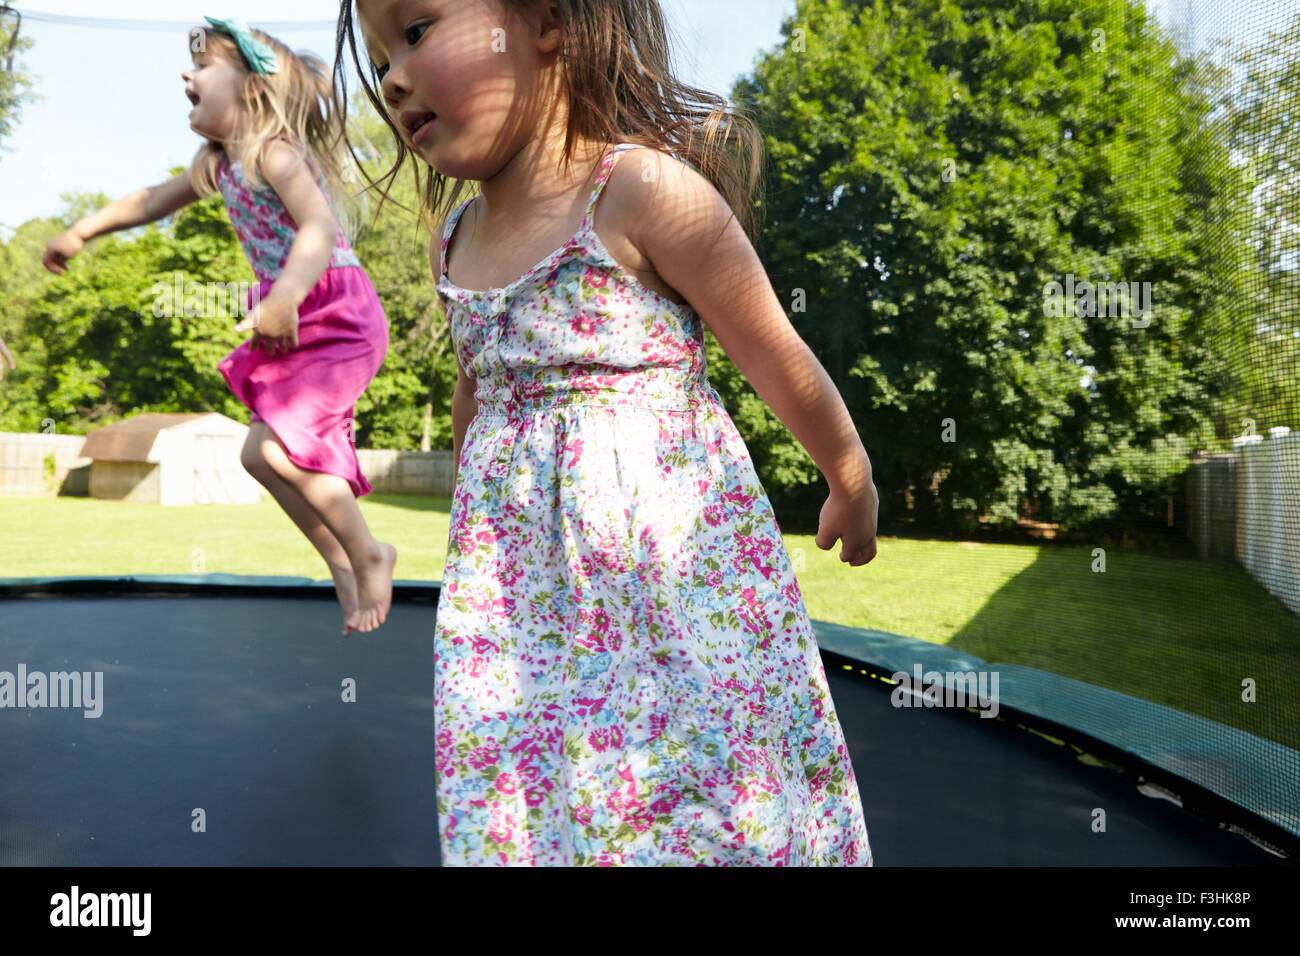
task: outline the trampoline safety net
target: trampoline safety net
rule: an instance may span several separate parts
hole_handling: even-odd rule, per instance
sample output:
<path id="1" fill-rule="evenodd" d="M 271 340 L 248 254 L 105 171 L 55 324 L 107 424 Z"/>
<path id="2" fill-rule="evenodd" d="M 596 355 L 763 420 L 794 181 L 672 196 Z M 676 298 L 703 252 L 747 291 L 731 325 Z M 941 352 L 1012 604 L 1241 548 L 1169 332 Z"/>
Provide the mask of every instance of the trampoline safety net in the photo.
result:
<path id="1" fill-rule="evenodd" d="M 823 647 L 897 672 L 996 673 L 1002 704 L 1089 734 L 1224 798 L 1300 838 L 1300 74 L 1300 0 L 792 0 L 781 37 L 733 87 L 731 100 L 749 111 L 764 138 L 768 174 L 754 243 L 791 322 L 825 367 L 859 428 L 880 497 L 880 555 L 843 588 L 803 589 Z M 791 436 L 769 417 L 710 332 L 706 337 L 708 374 L 736 419 L 787 536 L 814 532 L 827 489 Z M 95 376 L 88 361 L 37 381 L 18 368 L 0 387 L 0 431 L 37 431 L 58 390 Z M 20 354 L 56 357 L 73 322 L 58 322 L 59 295 L 25 303 L 33 321 L 0 307 L 0 335 Z M 163 403 L 113 392 L 119 364 L 99 397 L 116 412 Z M 394 343 L 414 338 L 395 309 Z M 121 316 L 94 300 L 97 323 Z M 76 346 L 109 368 L 112 334 L 101 356 Z M 417 418 L 401 410 L 388 432 Z"/>

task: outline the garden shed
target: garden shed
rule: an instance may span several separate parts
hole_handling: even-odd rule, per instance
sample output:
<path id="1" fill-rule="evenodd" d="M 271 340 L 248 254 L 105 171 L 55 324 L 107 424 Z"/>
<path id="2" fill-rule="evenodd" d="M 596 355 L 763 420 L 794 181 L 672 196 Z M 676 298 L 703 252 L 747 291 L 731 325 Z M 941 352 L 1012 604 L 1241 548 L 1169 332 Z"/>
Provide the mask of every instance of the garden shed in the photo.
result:
<path id="1" fill-rule="evenodd" d="M 90 497 L 167 505 L 258 503 L 266 492 L 242 466 L 239 455 L 249 427 L 218 413 L 147 413 L 88 433 L 80 455 L 91 460 L 89 488 Z"/>

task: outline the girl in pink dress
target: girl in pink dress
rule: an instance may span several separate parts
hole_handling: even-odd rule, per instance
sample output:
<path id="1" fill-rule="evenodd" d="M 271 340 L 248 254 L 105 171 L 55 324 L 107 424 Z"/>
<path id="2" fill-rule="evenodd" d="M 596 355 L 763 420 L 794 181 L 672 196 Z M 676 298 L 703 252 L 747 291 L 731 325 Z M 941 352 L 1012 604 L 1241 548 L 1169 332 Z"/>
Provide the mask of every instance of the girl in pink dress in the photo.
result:
<path id="1" fill-rule="evenodd" d="M 342 188 L 342 117 L 321 104 L 332 103 L 328 72 L 318 58 L 294 52 L 271 37 L 238 21 L 207 18 L 209 25 L 190 31 L 194 68 L 183 72 L 191 127 L 206 139 L 187 174 L 120 200 L 82 220 L 48 245 L 44 264 L 57 273 L 94 236 L 161 218 L 219 188 L 237 235 L 259 282 L 249 293 L 249 313 L 235 328 L 253 334 L 218 365 L 231 390 L 251 411 L 251 425 L 241 459 L 318 550 L 329 566 L 343 613 L 343 634 L 374 631 L 389 613 L 396 548 L 373 537 L 355 500 L 371 491 L 355 452 L 355 403 L 379 369 L 387 353 L 388 323 L 377 295 L 340 225 L 331 197 Z"/>

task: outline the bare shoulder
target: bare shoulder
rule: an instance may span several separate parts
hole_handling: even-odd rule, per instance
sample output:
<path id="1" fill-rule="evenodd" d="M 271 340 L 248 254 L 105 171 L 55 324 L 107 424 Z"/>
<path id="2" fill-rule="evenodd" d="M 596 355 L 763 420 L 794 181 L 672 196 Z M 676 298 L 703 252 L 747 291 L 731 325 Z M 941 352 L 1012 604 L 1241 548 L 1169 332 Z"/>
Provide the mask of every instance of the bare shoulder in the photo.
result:
<path id="1" fill-rule="evenodd" d="M 712 227 L 715 231 L 731 214 L 726 201 L 710 181 L 687 163 L 660 149 L 642 147 L 624 151 L 606 186 L 606 197 L 597 209 L 606 208 L 596 222 L 597 231 L 612 256 L 643 283 L 675 301 L 684 302 L 685 298 L 663 280 L 655 270 L 655 251 L 690 234 Z"/>
<path id="2" fill-rule="evenodd" d="M 793 332 L 752 242 L 724 196 L 705 176 L 675 157 L 650 149 L 627 150 L 628 167 L 612 176 L 612 211 L 622 234 L 610 238 L 625 241 L 626 255 L 640 257 L 658 280 L 687 302 L 745 374 L 762 374 L 762 348 L 773 354 L 788 354 L 771 348 L 774 342 L 785 348 Z M 616 259 L 621 254 L 605 243 Z"/>
<path id="3" fill-rule="evenodd" d="M 339 227 L 321 182 L 317 178 L 305 151 L 277 138 L 269 143 L 261 158 L 262 176 L 275 192 L 295 222 L 301 227 L 311 220 L 334 233 Z"/>
<path id="4" fill-rule="evenodd" d="M 276 138 L 269 142 L 263 152 L 260 161 L 262 175 L 270 182 L 284 182 L 294 175 L 297 170 L 301 169 L 310 174 L 305 153 L 282 139 Z"/>
<path id="5" fill-rule="evenodd" d="M 616 181 L 622 183 L 625 191 L 642 192 L 637 186 L 663 186 L 661 194 L 670 196 L 681 191 L 717 194 L 717 190 L 708 179 L 693 168 L 689 163 L 661 148 L 639 146 L 624 152 L 610 181 L 611 188 Z M 628 170 L 636 170 L 630 176 Z"/>
<path id="6" fill-rule="evenodd" d="M 709 180 L 686 162 L 660 149 L 641 147 L 625 151 L 607 185 L 610 195 L 609 202 L 621 213 L 620 220 L 653 228 L 656 224 L 670 232 L 684 221 L 711 218 L 729 209 L 723 196 Z"/>

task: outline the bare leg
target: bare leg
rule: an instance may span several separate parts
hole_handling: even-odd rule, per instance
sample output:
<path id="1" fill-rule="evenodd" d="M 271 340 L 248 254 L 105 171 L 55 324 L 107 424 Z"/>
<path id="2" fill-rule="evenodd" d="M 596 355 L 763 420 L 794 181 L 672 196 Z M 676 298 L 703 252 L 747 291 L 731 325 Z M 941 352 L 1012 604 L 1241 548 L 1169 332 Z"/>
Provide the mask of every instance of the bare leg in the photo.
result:
<path id="1" fill-rule="evenodd" d="M 354 618 L 359 606 L 356 581 L 346 551 L 297 489 L 272 469 L 262 455 L 261 445 L 265 441 L 274 441 L 264 422 L 253 422 L 242 455 L 244 466 L 273 496 L 321 555 L 330 570 L 344 618 L 344 635 L 350 632 L 346 620 Z"/>
<path id="2" fill-rule="evenodd" d="M 330 568 L 345 616 L 345 635 L 350 629 L 368 632 L 383 624 L 391 604 L 392 575 L 398 552 L 391 544 L 376 541 L 370 532 L 347 482 L 339 476 L 301 469 L 288 458 L 278 436 L 262 421 L 253 424 L 243 463 L 267 487 L 325 559 Z"/>

